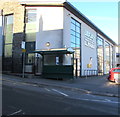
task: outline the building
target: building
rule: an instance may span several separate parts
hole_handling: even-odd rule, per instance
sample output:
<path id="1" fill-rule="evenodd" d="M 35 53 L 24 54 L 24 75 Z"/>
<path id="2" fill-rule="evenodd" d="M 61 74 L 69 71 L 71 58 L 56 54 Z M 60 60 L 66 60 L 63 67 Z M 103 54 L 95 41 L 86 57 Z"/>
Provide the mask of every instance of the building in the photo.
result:
<path id="1" fill-rule="evenodd" d="M 0 7 L 3 12 L 3 41 L 3 71 L 12 72 L 17 72 L 21 73 L 23 70 L 23 64 L 25 64 L 25 72 L 30 73 L 38 74 L 42 74 L 54 77 L 53 74 L 57 74 L 66 76 L 70 76 L 72 75 L 77 76 L 96 75 L 100 75 L 107 74 L 111 68 L 115 66 L 115 47 L 116 43 L 111 39 L 87 18 L 79 11 L 72 5 L 64 0 L 54 2 L 50 1 L 42 0 L 12 0 L 12 3 L 10 0 L 1 1 Z"/>

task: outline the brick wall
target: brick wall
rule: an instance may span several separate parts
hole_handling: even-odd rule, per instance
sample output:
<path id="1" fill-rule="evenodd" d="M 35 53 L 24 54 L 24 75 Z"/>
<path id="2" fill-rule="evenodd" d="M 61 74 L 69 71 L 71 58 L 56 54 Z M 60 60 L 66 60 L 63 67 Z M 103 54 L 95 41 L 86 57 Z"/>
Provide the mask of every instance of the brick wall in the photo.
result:
<path id="1" fill-rule="evenodd" d="M 12 58 L 11 58 L 13 62 L 12 63 L 12 72 L 21 72 L 22 70 L 22 54 L 21 43 L 24 38 L 24 6 L 20 5 L 21 4 L 17 1 L 19 0 L 0 0 L 0 9 L 3 9 L 3 15 L 6 15 L 13 14 L 13 21 L 14 19 L 13 24 L 13 54 Z M 6 66 L 2 67 L 5 68 L 5 67 Z M 7 62 L 8 64 L 8 61 Z"/>

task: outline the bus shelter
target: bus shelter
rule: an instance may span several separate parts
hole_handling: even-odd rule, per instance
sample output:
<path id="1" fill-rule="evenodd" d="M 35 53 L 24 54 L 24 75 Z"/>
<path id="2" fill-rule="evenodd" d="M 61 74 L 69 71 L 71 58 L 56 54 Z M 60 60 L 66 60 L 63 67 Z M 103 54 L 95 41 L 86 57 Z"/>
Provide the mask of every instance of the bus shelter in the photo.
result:
<path id="1" fill-rule="evenodd" d="M 61 79 L 66 78 L 70 79 L 73 78 L 73 73 L 74 69 L 73 65 L 74 61 L 73 63 L 74 57 L 74 50 L 73 50 L 70 48 L 61 48 L 63 49 L 58 49 L 42 50 L 36 50 L 32 53 L 36 53 L 41 55 L 42 57 L 42 76 L 45 78 L 52 78 Z M 67 64 L 66 62 L 68 61 L 64 59 L 67 59 L 68 57 L 70 61 L 70 58 L 71 60 L 71 64 Z M 71 57 L 73 58 L 72 60 Z"/>

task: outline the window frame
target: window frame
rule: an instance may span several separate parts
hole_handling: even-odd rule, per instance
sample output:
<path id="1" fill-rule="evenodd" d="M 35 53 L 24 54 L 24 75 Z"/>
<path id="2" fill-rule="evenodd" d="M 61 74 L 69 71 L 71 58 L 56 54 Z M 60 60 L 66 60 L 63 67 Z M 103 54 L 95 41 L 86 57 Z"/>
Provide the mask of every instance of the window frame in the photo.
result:
<path id="1" fill-rule="evenodd" d="M 4 50 L 3 55 L 5 58 L 12 58 L 13 54 L 13 39 L 14 27 L 14 14 L 8 14 L 4 16 L 4 43 L 3 41 L 4 45 L 3 50 Z M 10 42 L 6 42 L 9 41 L 7 39 L 7 35 L 6 37 L 7 33 L 8 19 L 9 16 L 12 16 L 12 24 L 11 22 L 12 26 L 12 30 L 11 33 L 12 31 L 11 35 L 12 33 L 11 37 L 12 35 L 11 40 Z M 7 54 L 6 50 L 6 46 L 12 46 L 11 48 L 11 52 L 9 56 L 7 56 L 6 52 Z"/>
<path id="2" fill-rule="evenodd" d="M 98 73 L 98 75 L 103 75 L 104 73 L 104 39 L 101 37 L 97 35 L 97 56 L 98 70 L 99 70 L 99 65 L 103 64 L 102 65 L 102 69 L 100 69 L 100 71 Z M 102 47 L 102 52 L 100 54 L 99 50 L 99 47 Z M 99 59 L 99 58 L 101 54 L 102 59 Z M 99 60 L 100 60 L 100 61 L 99 62 Z M 102 61 L 101 62 L 101 60 L 102 60 Z"/>

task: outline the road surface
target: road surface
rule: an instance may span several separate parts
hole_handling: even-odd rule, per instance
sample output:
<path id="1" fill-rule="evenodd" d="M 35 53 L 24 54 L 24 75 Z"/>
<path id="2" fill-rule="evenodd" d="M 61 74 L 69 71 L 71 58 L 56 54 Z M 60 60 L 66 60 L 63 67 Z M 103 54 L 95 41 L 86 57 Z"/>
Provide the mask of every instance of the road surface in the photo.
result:
<path id="1" fill-rule="evenodd" d="M 51 87 L 43 86 L 40 87 L 34 84 L 25 83 L 23 82 L 5 81 L 5 79 L 2 83 L 2 109 L 3 115 L 8 115 L 6 116 L 13 115 L 118 115 L 118 107 L 119 101 L 118 103 L 118 98 L 114 97 L 97 96 L 88 94 L 81 93 L 76 91 L 60 89 L 55 88 Z"/>

